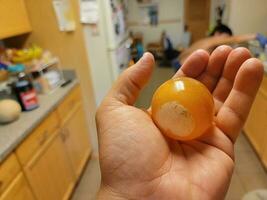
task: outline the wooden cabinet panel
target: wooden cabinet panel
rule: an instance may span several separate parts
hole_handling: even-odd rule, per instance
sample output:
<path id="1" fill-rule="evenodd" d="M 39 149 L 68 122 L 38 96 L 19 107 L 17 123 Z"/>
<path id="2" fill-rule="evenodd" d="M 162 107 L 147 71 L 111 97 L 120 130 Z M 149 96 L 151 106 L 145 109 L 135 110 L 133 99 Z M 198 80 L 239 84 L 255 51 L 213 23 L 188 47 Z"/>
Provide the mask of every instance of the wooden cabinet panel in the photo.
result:
<path id="1" fill-rule="evenodd" d="M 261 159 L 266 169 L 267 169 L 267 149 L 266 142 L 267 144 L 267 140 L 265 137 L 265 144 L 263 154 L 262 153 Z"/>
<path id="2" fill-rule="evenodd" d="M 248 118 L 246 123 L 244 127 L 244 130 L 254 147 L 260 156 L 262 156 L 265 147 L 267 142 L 267 99 L 261 91 L 259 91 L 254 102 Z"/>
<path id="3" fill-rule="evenodd" d="M 11 154 L 0 166 L 0 194 L 4 193 L 3 192 L 8 186 L 20 171 L 21 169 L 19 164 L 17 160 L 15 155 L 13 154 Z"/>
<path id="4" fill-rule="evenodd" d="M 32 193 L 24 176 L 21 172 L 13 181 L 10 185 L 0 197 L 0 200 L 34 200 L 33 194 Z"/>
<path id="5" fill-rule="evenodd" d="M 267 76 L 265 75 L 262 82 L 261 86 L 260 91 L 262 95 L 262 98 L 264 98 L 264 105 L 262 107 L 262 111 L 264 114 L 263 119 L 260 120 L 262 121 L 258 123 L 264 123 L 265 125 L 265 132 L 261 133 L 264 134 L 265 134 L 264 147 L 263 155 L 261 157 L 262 161 L 266 168 L 267 168 Z"/>
<path id="6" fill-rule="evenodd" d="M 33 191 L 38 200 L 59 200 L 68 198 L 74 186 L 74 176 L 68 159 L 60 136 L 56 134 L 56 136 L 53 140 L 48 147 L 44 148 L 43 153 L 36 157 L 31 160 L 24 169 L 26 176 Z"/>
<path id="7" fill-rule="evenodd" d="M 59 119 L 56 113 L 57 112 L 53 112 L 37 127 L 29 137 L 25 139 L 25 141 L 20 145 L 16 151 L 18 158 L 22 165 L 25 165 L 36 152 L 37 150 L 47 143 L 47 142 L 52 135 L 56 133 L 56 131 L 59 127 Z"/>
<path id="8" fill-rule="evenodd" d="M 265 144 L 263 155 L 261 157 L 263 163 L 266 169 L 267 167 L 267 147 Z M 266 145 L 267 141 L 265 138 L 265 143 Z"/>
<path id="9" fill-rule="evenodd" d="M 0 39 L 6 38 L 8 37 L 17 35 L 31 31 L 31 28 L 27 13 L 27 11 L 25 5 L 24 0 L 1 0 L 0 3 L 0 11 L 1 15 L 0 20 Z"/>
<path id="10" fill-rule="evenodd" d="M 62 137 L 67 151 L 70 158 L 73 169 L 75 171 L 75 175 L 76 179 L 79 177 L 86 162 L 89 156 L 91 151 L 89 137 L 88 128 L 87 128 L 85 115 L 81 105 L 75 110 L 75 111 L 69 120 L 63 125 L 62 130 Z"/>
<path id="11" fill-rule="evenodd" d="M 71 92 L 58 107 L 58 113 L 63 123 L 69 119 L 72 115 L 74 110 L 81 104 L 81 91 L 80 87 L 75 87 Z"/>
<path id="12" fill-rule="evenodd" d="M 267 75 L 264 75 L 260 89 L 260 91 L 267 99 Z"/>

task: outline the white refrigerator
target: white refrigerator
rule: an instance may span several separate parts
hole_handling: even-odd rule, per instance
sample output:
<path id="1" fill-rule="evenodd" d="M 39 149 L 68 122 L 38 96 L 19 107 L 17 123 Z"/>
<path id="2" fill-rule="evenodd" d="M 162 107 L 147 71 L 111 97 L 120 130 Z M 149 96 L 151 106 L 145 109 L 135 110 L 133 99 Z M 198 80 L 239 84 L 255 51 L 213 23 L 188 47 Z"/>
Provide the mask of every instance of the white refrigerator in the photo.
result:
<path id="1" fill-rule="evenodd" d="M 129 35 L 127 25 L 127 12 L 128 0 L 96 0 L 98 5 L 98 10 L 99 18 L 96 30 L 93 30 L 92 26 L 85 26 L 84 32 L 85 30 L 86 45 L 87 45 L 91 76 L 94 88 L 95 100 L 98 105 L 121 72 L 127 67 L 130 60 Z"/>

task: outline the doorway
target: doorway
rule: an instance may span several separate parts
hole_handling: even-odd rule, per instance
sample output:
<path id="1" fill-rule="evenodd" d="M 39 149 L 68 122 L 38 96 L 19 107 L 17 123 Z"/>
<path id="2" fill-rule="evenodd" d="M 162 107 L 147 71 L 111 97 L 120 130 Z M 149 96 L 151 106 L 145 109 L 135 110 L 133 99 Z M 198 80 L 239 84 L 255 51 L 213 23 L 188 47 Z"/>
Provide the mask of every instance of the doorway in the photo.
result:
<path id="1" fill-rule="evenodd" d="M 211 0 L 185 0 L 184 3 L 184 21 L 188 28 L 188 30 L 192 35 L 191 42 L 194 42 L 206 36 L 209 29 L 210 12 L 210 8 Z"/>

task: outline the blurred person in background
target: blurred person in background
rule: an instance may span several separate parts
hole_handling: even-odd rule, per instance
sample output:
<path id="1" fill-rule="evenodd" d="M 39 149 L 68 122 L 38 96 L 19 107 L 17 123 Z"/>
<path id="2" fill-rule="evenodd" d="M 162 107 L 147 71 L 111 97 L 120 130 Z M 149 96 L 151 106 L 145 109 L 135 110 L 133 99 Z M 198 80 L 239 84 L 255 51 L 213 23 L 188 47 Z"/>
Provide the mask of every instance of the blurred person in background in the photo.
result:
<path id="1" fill-rule="evenodd" d="M 161 45 L 164 53 L 164 57 L 168 60 L 172 61 L 174 59 L 178 57 L 179 53 L 179 51 L 177 51 L 177 50 L 173 48 L 173 44 L 170 38 L 167 34 L 166 31 L 163 31 L 161 37 Z"/>
<path id="2" fill-rule="evenodd" d="M 261 46 L 264 47 L 267 42 L 267 38 L 264 36 L 260 34 L 252 34 L 238 35 L 234 36 L 231 29 L 227 26 L 221 23 L 219 23 L 213 30 L 207 38 L 204 38 L 194 43 L 188 48 L 181 52 L 181 53 L 178 58 L 180 65 L 182 65 L 188 56 L 192 54 L 195 50 L 200 49 L 206 50 L 210 53 L 217 47 L 225 44 L 227 45 L 236 44 L 252 40 L 257 40 L 259 41 Z"/>

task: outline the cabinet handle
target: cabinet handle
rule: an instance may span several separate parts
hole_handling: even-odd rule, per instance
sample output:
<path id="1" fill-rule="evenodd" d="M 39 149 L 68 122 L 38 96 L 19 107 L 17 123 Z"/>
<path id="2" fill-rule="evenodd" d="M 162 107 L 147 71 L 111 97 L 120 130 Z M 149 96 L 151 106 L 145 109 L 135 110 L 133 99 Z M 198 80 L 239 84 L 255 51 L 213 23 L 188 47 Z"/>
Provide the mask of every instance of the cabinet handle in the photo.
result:
<path id="1" fill-rule="evenodd" d="M 66 136 L 65 129 L 63 127 L 61 130 L 61 138 L 64 143 L 66 140 Z"/>
<path id="2" fill-rule="evenodd" d="M 47 130 L 43 132 L 42 136 L 39 141 L 39 145 L 42 146 L 45 142 L 47 139 L 48 135 L 48 131 Z"/>

